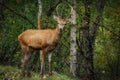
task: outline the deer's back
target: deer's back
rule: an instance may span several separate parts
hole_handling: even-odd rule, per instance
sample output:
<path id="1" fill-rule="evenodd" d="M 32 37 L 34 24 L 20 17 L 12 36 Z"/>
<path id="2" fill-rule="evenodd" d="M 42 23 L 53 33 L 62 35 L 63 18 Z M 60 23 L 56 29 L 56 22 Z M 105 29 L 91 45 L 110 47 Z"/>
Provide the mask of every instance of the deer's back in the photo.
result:
<path id="1" fill-rule="evenodd" d="M 18 36 L 18 41 L 19 39 L 20 44 L 32 47 L 37 49 L 38 47 L 38 49 L 41 48 L 39 49 L 47 47 L 49 45 L 54 43 L 54 40 L 55 30 L 48 29 L 46 30 L 27 30 L 22 33 Z"/>

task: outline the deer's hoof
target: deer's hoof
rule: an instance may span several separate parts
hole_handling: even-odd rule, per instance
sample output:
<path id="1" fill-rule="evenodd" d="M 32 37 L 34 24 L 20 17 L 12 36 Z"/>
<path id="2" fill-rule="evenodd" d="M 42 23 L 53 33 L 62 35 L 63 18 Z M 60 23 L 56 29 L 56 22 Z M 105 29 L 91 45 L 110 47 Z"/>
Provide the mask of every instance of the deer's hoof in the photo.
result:
<path id="1" fill-rule="evenodd" d="M 24 78 L 25 77 L 25 73 L 23 73 L 20 75 Z"/>
<path id="2" fill-rule="evenodd" d="M 53 76 L 51 75 L 54 73 L 50 72 L 48 74 L 49 76 Z"/>
<path id="3" fill-rule="evenodd" d="M 31 73 L 29 73 L 31 72 L 27 73 L 27 77 L 31 77 Z"/>
<path id="4" fill-rule="evenodd" d="M 40 73 L 40 76 L 42 79 L 44 75 L 42 74 L 44 73 Z"/>

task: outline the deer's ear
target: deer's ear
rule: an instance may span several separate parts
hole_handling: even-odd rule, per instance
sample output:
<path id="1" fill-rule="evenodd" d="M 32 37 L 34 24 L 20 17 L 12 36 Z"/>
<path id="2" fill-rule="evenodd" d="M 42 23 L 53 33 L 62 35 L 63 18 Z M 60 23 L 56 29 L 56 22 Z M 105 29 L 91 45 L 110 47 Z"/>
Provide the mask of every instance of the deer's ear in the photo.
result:
<path id="1" fill-rule="evenodd" d="M 56 21 L 58 17 L 55 15 L 53 15 L 53 17 Z"/>

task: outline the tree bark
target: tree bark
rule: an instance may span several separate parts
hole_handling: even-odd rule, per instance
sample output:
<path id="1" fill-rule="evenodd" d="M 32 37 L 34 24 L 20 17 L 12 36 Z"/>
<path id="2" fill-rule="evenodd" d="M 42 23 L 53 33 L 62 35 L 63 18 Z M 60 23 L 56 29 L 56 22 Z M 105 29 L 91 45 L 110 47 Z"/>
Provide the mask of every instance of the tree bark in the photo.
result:
<path id="1" fill-rule="evenodd" d="M 41 25 L 40 22 L 42 20 L 40 20 L 42 12 L 42 4 L 41 0 L 38 0 L 39 11 L 38 12 L 38 29 L 42 28 L 39 26 Z"/>
<path id="2" fill-rule="evenodd" d="M 94 70 L 93 59 L 94 54 L 93 54 L 95 39 L 98 28 L 98 24 L 99 24 L 101 19 L 104 6 L 104 0 L 97 0 L 96 3 L 97 7 L 96 5 L 97 11 L 97 15 L 99 16 L 97 16 L 95 21 L 93 21 L 97 23 L 94 23 L 92 28 L 91 29 L 89 22 L 90 24 L 91 19 L 90 21 L 90 7 L 91 1 L 89 0 L 85 0 L 84 4 L 85 8 L 85 16 L 82 21 L 82 25 L 80 37 L 80 45 L 81 43 L 80 51 L 84 58 L 84 66 L 83 64 L 84 68 L 84 80 L 95 80 Z"/>
<path id="3" fill-rule="evenodd" d="M 90 24 L 89 26 L 90 20 L 90 7 L 91 1 L 89 0 L 85 0 L 84 4 L 85 8 L 85 17 L 83 18 L 81 31 L 82 35 L 81 34 L 82 39 L 81 37 L 82 41 L 81 39 L 82 45 L 82 52 L 84 53 L 82 53 L 84 56 L 84 66 L 83 64 L 84 68 L 85 71 L 84 72 L 84 79 L 87 80 L 94 80 L 94 74 L 93 59 L 93 53 L 90 53 L 91 48 L 92 50 L 90 43 L 89 44 L 90 40 L 90 37 L 89 39 L 90 35 L 89 32 Z"/>
<path id="4" fill-rule="evenodd" d="M 2 18 L 2 5 L 0 5 L 0 21 Z M 3 0 L 0 0 L 0 3 L 3 3 Z"/>
<path id="5" fill-rule="evenodd" d="M 71 56 L 70 60 L 71 58 L 70 63 L 70 72 L 75 78 L 77 75 L 77 58 L 76 45 L 76 11 L 75 10 L 76 6 L 75 8 L 76 4 L 76 0 L 73 0 L 73 11 L 71 11 L 71 25 L 72 23 L 71 29 L 70 36 L 71 34 L 70 48 L 70 58 Z"/>
<path id="6" fill-rule="evenodd" d="M 0 20 L 1 20 L 3 16 L 2 15 L 2 5 L 0 5 Z M 0 3 L 3 3 L 3 0 L 0 0 Z M 0 29 L 2 27 L 1 23 L 0 25 Z"/>

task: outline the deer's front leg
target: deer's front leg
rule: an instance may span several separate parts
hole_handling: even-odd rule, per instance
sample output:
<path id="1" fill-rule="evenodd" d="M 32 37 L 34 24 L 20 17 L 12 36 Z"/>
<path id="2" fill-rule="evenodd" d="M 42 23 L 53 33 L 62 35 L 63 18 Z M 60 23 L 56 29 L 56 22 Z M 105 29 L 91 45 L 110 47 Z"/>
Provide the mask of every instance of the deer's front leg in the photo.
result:
<path id="1" fill-rule="evenodd" d="M 41 50 L 40 53 L 41 67 L 41 69 L 40 73 L 43 78 L 44 72 L 44 62 L 45 54 L 43 50 Z"/>
<path id="2" fill-rule="evenodd" d="M 49 66 L 49 75 L 52 75 L 52 53 L 50 53 L 48 54 Z"/>

